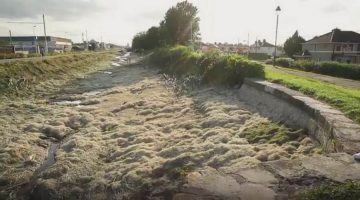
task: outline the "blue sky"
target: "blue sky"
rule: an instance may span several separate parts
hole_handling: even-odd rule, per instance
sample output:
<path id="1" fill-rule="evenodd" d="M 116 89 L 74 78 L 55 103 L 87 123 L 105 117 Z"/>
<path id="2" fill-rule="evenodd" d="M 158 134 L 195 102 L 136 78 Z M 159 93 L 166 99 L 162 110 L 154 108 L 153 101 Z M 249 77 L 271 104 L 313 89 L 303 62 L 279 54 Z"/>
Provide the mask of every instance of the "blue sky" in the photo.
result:
<path id="1" fill-rule="evenodd" d="M 224 42 L 235 43 L 239 41 L 243 43 L 247 40 L 249 33 L 251 44 L 257 38 L 266 40 L 273 43 L 275 35 L 275 9 L 278 4 L 283 10 L 280 15 L 279 36 L 280 44 L 297 30 L 307 39 L 330 31 L 335 27 L 346 30 L 360 31 L 360 0 L 354 0 L 188 0 L 195 4 L 199 9 L 201 33 L 204 42 Z M 38 36 L 43 34 L 42 27 L 23 24 L 8 24 L 7 21 L 41 21 L 41 14 L 45 13 L 47 17 L 49 35 L 68 37 L 76 41 L 80 41 L 82 32 L 88 31 L 89 39 L 108 41 L 120 44 L 130 43 L 133 35 L 150 27 L 157 24 L 162 20 L 167 9 L 178 2 L 177 0 L 60 0 L 0 0 L 0 35 L 7 35 L 10 28 L 14 35 L 33 35 L 33 28 Z"/>

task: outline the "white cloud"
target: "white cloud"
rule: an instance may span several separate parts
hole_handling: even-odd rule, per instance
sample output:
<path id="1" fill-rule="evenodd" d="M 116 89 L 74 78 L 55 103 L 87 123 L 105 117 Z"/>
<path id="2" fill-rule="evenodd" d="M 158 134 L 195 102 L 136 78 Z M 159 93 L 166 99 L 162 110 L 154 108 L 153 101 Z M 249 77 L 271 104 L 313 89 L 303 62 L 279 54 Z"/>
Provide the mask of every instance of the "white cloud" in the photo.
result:
<path id="1" fill-rule="evenodd" d="M 307 39 L 327 32 L 336 27 L 349 30 L 360 30 L 357 19 L 360 19 L 360 2 L 356 0 L 313 0 L 188 0 L 195 4 L 199 9 L 201 32 L 204 41 L 216 42 L 242 42 L 247 39 L 249 32 L 251 41 L 255 40 L 257 35 L 259 39 L 266 38 L 270 43 L 274 41 L 276 17 L 274 11 L 277 5 L 281 6 L 283 10 L 280 15 L 279 32 L 279 39 L 281 43 L 297 30 Z M 78 42 L 81 38 L 81 33 L 87 29 L 89 33 L 89 38 L 100 40 L 102 35 L 103 40 L 125 44 L 131 41 L 133 35 L 140 31 L 144 31 L 151 26 L 156 25 L 162 20 L 168 8 L 176 4 L 179 0 L 60 0 L 0 0 L 0 29 L 0 34 L 7 34 L 9 29 L 14 30 L 14 34 L 32 34 L 31 26 L 1 23 L 5 21 L 23 18 L 40 21 L 42 11 L 47 10 L 49 34 L 71 37 Z"/>

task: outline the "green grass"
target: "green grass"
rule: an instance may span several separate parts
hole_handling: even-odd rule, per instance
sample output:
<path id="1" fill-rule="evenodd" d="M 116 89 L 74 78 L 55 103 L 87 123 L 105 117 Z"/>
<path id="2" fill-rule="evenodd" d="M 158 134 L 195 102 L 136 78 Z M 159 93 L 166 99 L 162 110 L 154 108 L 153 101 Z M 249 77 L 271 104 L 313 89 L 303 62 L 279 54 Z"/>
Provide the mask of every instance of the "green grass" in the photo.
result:
<path id="1" fill-rule="evenodd" d="M 298 60 L 294 61 L 293 59 L 287 58 L 280 58 L 276 60 L 276 65 L 278 66 L 310 72 L 331 76 L 344 78 L 356 80 L 360 80 L 360 65 L 356 64 L 352 64 L 342 63 L 330 61 L 325 61 L 319 62 L 303 60 Z M 264 63 L 268 64 L 272 64 L 273 62 L 272 60 L 268 60 Z"/>
<path id="2" fill-rule="evenodd" d="M 299 194 L 297 198 L 295 199 L 302 200 L 359 200 L 360 198 L 360 183 L 356 182 L 348 181 L 348 182 L 340 184 L 332 184 L 324 185 L 310 189 L 306 190 Z"/>
<path id="3" fill-rule="evenodd" d="M 242 134 L 242 136 L 246 138 L 249 143 L 274 143 L 280 145 L 292 141 L 299 141 L 303 139 L 305 134 L 302 130 L 291 130 L 283 125 L 279 125 L 275 123 L 272 123 L 269 122 L 265 123 L 257 124 L 256 126 L 250 127 L 244 130 Z"/>
<path id="4" fill-rule="evenodd" d="M 35 87 L 39 83 L 43 81 L 52 80 L 60 80 L 64 79 L 67 75 L 72 75 L 79 72 L 85 72 L 92 68 L 95 65 L 101 61 L 110 60 L 112 52 L 101 54 L 94 53 L 90 54 L 75 54 L 58 57 L 54 57 L 48 58 L 44 60 L 16 61 L 12 62 L 0 63 L 0 95 L 17 95 L 24 92 L 25 93 Z"/>
<path id="5" fill-rule="evenodd" d="M 310 78 L 302 77 L 281 72 L 271 67 L 265 67 L 265 75 L 266 79 L 272 82 L 278 83 L 283 85 L 287 87 L 301 92 L 307 95 L 311 96 L 332 106 L 342 111 L 348 117 L 356 122 L 360 123 L 360 89 L 347 88 L 328 83 Z"/>

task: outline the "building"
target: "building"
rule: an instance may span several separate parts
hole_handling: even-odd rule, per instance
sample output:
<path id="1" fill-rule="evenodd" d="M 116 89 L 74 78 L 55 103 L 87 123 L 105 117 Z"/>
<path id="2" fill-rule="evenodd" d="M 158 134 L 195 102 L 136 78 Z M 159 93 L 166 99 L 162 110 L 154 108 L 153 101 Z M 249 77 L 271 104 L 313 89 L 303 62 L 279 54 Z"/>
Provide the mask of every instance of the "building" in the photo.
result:
<path id="1" fill-rule="evenodd" d="M 274 56 L 275 52 L 275 45 L 268 43 L 265 39 L 262 41 L 256 41 L 255 44 L 251 45 L 250 48 L 250 53 L 253 54 L 265 54 L 269 56 Z M 284 54 L 283 50 L 282 48 L 278 46 L 277 48 L 276 55 L 278 57 Z"/>
<path id="2" fill-rule="evenodd" d="M 219 50 L 219 47 L 217 45 L 210 43 L 200 43 L 200 47 L 201 51 L 206 52 L 210 52 L 215 50 Z"/>
<path id="3" fill-rule="evenodd" d="M 247 53 L 248 47 L 242 44 L 237 44 L 221 43 L 217 43 L 215 42 L 214 44 L 210 43 L 200 43 L 200 48 L 203 52 L 207 52 L 211 51 L 218 50 L 225 53 L 235 53 L 240 54 Z"/>
<path id="4" fill-rule="evenodd" d="M 39 53 L 45 50 L 45 37 L 43 36 L 33 37 L 35 36 L 18 36 L 16 37 L 11 37 L 11 41 L 9 37 L 0 37 L 0 42 L 3 43 L 8 43 L 8 45 L 13 46 L 14 46 L 15 52 L 30 53 Z M 46 36 L 48 48 L 48 52 L 66 52 L 71 51 L 72 47 L 72 41 L 69 39 L 57 37 L 47 36 L 47 38 Z"/>
<path id="5" fill-rule="evenodd" d="M 305 55 L 313 60 L 320 61 L 334 61 L 352 63 L 360 63 L 360 34 L 353 31 L 343 31 L 339 29 L 335 29 L 330 32 L 320 36 L 315 37 L 312 39 L 302 44 L 302 48 L 303 52 L 307 52 Z M 302 55 L 295 57 L 302 58 Z"/>

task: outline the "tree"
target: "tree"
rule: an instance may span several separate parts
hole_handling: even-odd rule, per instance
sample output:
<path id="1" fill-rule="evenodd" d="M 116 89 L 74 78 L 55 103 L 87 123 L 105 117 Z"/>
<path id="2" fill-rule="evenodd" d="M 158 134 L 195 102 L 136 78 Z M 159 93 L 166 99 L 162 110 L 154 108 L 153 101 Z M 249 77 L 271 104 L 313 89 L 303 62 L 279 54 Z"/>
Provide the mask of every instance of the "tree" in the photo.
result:
<path id="1" fill-rule="evenodd" d="M 164 20 L 161 24 L 166 32 L 167 42 L 172 45 L 177 44 L 181 44 L 183 45 L 188 44 L 191 39 L 197 40 L 199 36 L 199 23 L 200 19 L 197 15 L 199 10 L 191 3 L 184 1 L 179 3 L 174 7 L 170 8 L 167 12 Z"/>
<path id="2" fill-rule="evenodd" d="M 284 44 L 284 50 L 287 56 L 292 57 L 296 54 L 301 52 L 302 50 L 302 43 L 306 42 L 305 41 L 305 39 L 299 35 L 297 30 L 293 35 L 293 36 L 287 39 Z"/>
<path id="3" fill-rule="evenodd" d="M 141 32 L 134 36 L 132 43 L 132 49 L 138 49 L 149 50 L 160 46 L 181 44 L 182 45 L 188 44 L 191 40 L 196 43 L 200 41 L 199 26 L 199 20 L 200 20 L 197 16 L 198 11 L 197 8 L 187 1 L 179 2 L 175 7 L 170 8 L 167 12 L 164 20 L 160 22 L 160 27 L 153 26 L 145 32 Z"/>
<path id="4" fill-rule="evenodd" d="M 135 49 L 144 49 L 146 45 L 145 46 L 146 40 L 146 32 L 141 32 L 137 34 L 136 34 L 133 39 L 132 42 L 132 48 Z"/>
<path id="5" fill-rule="evenodd" d="M 160 28 L 158 27 L 152 26 L 146 33 L 146 37 L 145 48 L 143 48 L 147 50 L 149 49 L 153 49 L 159 46 L 160 44 Z"/>

